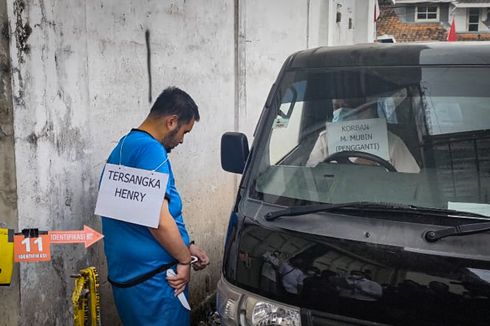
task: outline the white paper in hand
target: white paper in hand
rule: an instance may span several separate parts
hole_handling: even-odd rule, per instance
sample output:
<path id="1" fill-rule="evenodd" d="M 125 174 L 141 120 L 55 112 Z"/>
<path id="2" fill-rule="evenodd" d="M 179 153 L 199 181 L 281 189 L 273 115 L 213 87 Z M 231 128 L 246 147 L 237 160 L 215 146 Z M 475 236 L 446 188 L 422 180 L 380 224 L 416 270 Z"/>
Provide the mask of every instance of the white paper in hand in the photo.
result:
<path id="1" fill-rule="evenodd" d="M 185 296 L 184 292 L 181 292 L 177 297 L 181 303 L 187 310 L 191 310 L 190 306 Z M 176 275 L 173 269 L 168 269 L 166 272 L 167 277 L 171 276 L 175 276 Z"/>

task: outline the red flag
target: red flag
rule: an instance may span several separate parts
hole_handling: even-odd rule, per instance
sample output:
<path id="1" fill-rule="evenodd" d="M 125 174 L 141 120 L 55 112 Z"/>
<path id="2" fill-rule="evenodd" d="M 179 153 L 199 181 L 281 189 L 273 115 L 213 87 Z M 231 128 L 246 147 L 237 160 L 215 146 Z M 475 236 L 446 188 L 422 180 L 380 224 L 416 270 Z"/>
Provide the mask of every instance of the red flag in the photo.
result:
<path id="1" fill-rule="evenodd" d="M 455 27 L 455 23 L 454 18 L 453 18 L 451 26 L 449 32 L 447 36 L 447 41 L 456 41 L 457 39 L 457 37 Z"/>

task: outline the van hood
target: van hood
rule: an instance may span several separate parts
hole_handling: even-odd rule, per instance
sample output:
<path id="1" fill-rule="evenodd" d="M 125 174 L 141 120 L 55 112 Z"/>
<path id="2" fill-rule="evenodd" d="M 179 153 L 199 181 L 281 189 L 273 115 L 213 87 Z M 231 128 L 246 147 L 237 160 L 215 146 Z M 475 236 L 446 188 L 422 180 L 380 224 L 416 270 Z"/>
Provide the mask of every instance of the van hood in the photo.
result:
<path id="1" fill-rule="evenodd" d="M 490 254 L 488 248 L 478 241 L 478 236 L 488 239 L 488 234 L 473 235 L 469 238 L 445 239 L 442 250 L 428 250 L 415 244 L 411 247 L 403 245 L 396 238 L 404 239 L 410 236 L 420 238 L 419 230 L 406 227 L 403 235 L 398 229 L 384 230 L 388 234 L 373 241 L 365 226 L 352 220 L 349 228 L 351 236 L 346 238 L 329 232 L 307 232 L 298 229 L 294 230 L 250 220 L 238 228 L 232 225 L 229 231 L 235 234 L 228 239 L 223 272 L 226 279 L 237 286 L 271 299 L 300 307 L 303 321 L 310 325 L 324 325 L 333 315 L 361 322 L 397 325 L 490 325 Z M 451 241 L 458 241 L 465 247 L 459 253 L 452 249 Z M 370 229 L 375 235 L 380 229 L 374 226 Z M 465 249 L 469 254 L 462 254 Z"/>

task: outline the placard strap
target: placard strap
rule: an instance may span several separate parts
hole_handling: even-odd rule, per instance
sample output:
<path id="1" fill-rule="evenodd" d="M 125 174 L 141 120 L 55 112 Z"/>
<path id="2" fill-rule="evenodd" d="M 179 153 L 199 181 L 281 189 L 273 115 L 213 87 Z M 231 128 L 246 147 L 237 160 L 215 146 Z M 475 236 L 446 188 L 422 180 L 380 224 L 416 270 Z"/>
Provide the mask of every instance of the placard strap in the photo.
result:
<path id="1" fill-rule="evenodd" d="M 125 140 L 128 135 L 125 135 L 122 140 L 121 143 L 120 149 L 120 153 L 119 166 L 121 166 L 122 158 L 122 152 Z M 156 167 L 152 172 L 155 172 L 157 170 L 164 164 L 169 160 L 168 155 L 165 160 Z"/>

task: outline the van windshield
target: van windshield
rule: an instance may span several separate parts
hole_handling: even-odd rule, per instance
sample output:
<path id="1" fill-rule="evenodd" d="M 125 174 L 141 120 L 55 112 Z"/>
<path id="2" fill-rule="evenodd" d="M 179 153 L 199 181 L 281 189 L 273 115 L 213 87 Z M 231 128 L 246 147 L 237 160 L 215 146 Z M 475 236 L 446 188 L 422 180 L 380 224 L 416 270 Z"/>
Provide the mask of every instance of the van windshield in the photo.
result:
<path id="1" fill-rule="evenodd" d="M 490 216 L 490 85 L 490 67 L 486 66 L 346 68 L 287 71 L 279 88 L 279 95 L 267 123 L 266 132 L 258 146 L 259 164 L 253 179 L 251 196 L 264 201 L 288 206 L 309 205 L 313 203 L 340 203 L 357 201 L 380 203 L 390 203 L 466 211 Z"/>

